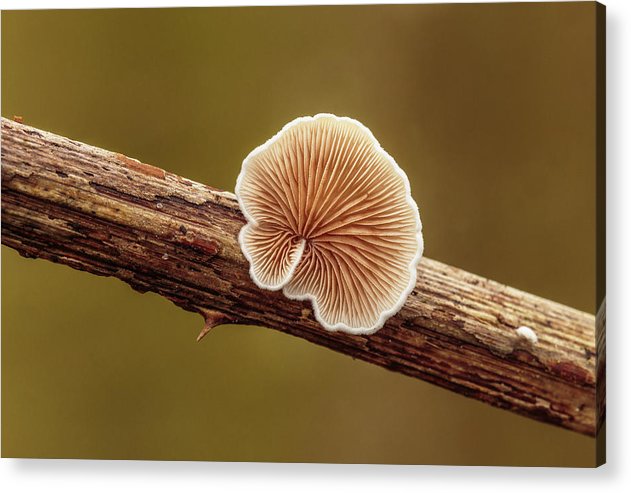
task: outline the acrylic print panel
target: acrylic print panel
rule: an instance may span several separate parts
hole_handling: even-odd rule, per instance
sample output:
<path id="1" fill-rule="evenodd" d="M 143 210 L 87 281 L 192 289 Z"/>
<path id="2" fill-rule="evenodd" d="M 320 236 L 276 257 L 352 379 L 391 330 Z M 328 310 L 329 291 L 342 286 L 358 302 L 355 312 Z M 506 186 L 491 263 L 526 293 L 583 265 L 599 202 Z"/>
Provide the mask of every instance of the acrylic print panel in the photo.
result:
<path id="1" fill-rule="evenodd" d="M 603 395 L 603 346 L 596 346 L 595 315 L 604 302 L 603 139 L 604 9 L 594 2 L 540 3 L 12 11 L 2 15 L 3 210 L 2 329 L 2 454 L 7 457 L 594 467 L 604 461 Z M 234 228 L 208 260 L 180 237 L 218 227 L 211 201 L 197 208 L 168 198 L 184 182 L 171 180 L 162 198 L 128 200 L 122 184 L 108 192 L 129 214 L 97 207 L 93 216 L 80 216 L 84 199 L 40 211 L 58 199 L 48 192 L 78 177 L 78 146 L 59 161 L 41 159 L 33 149 L 14 159 L 24 142 L 37 139 L 52 156 L 64 151 L 37 129 L 25 134 L 23 124 L 117 153 L 109 165 L 146 182 L 132 193 L 149 193 L 163 172 L 117 156 L 130 156 L 196 182 L 232 192 L 245 157 L 295 118 L 320 113 L 351 117 L 365 125 L 408 177 L 411 196 L 419 207 L 425 245 L 416 283 L 402 310 L 371 336 L 330 333 L 315 321 L 310 301 L 288 301 L 282 293 L 258 289 L 249 278 L 236 236 L 243 222 L 231 195 L 225 198 Z M 224 284 L 212 276 L 227 253 L 233 252 L 240 281 L 229 291 L 235 311 L 267 301 L 266 310 L 252 310 L 248 322 L 266 319 L 268 326 L 223 323 L 195 344 L 203 319 L 151 291 L 159 291 L 186 306 L 185 293 L 220 292 Z M 110 259 L 100 264 L 110 277 L 68 268 L 77 254 L 48 251 L 67 231 L 76 235 L 63 248 L 90 244 Z M 118 236 L 121 225 L 153 231 L 157 220 L 179 211 L 189 212 L 162 233 L 124 241 Z M 511 317 L 513 288 L 539 297 L 529 324 Z M 62 166 L 45 183 L 16 177 L 25 166 Z M 98 175 L 71 183 L 102 192 L 121 175 Z M 150 293 L 142 295 L 118 279 L 153 274 Z M 474 279 L 483 298 L 453 295 L 463 279 Z M 45 222 L 58 228 L 48 242 L 37 241 Z M 550 309 L 556 313 L 574 314 L 563 333 Z M 144 264 L 125 264 L 138 251 L 154 253 Z M 177 258 L 192 269 L 159 270 Z M 540 386 L 522 387 L 529 375 L 540 375 Z M 557 361 L 550 360 L 565 344 L 573 349 Z M 76 232 L 77 219 L 94 234 Z M 16 251 L 53 260 L 23 258 Z M 465 271 L 500 284 L 469 278 Z M 14 212 L 20 207 L 32 207 L 26 216 Z M 29 200 L 25 190 L 47 199 Z M 577 319 L 587 331 L 577 336 Z M 499 339 L 515 346 L 493 346 Z M 484 307 L 501 307 L 491 315 Z M 505 364 L 512 374 L 497 372 Z"/>

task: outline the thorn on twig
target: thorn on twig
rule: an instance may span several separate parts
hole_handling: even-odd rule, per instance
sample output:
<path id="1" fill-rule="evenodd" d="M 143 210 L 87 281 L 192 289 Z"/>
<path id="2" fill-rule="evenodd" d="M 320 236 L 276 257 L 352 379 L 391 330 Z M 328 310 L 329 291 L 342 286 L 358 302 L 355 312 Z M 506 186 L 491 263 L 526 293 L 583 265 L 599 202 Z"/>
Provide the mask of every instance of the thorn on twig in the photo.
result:
<path id="1" fill-rule="evenodd" d="M 204 317 L 205 323 L 203 328 L 197 337 L 197 342 L 201 341 L 206 335 L 210 330 L 219 325 L 235 323 L 236 321 L 234 317 L 218 311 L 199 308 L 199 313 Z"/>

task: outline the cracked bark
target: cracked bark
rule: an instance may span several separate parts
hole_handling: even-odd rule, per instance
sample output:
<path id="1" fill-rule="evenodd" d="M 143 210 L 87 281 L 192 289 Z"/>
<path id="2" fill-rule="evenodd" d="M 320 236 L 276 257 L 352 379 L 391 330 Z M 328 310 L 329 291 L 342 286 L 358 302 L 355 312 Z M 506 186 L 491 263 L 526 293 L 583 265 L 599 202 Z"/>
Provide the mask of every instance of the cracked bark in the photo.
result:
<path id="1" fill-rule="evenodd" d="M 310 303 L 288 300 L 279 292 L 260 291 L 251 280 L 236 237 L 245 222 L 233 194 L 191 181 L 130 158 L 14 122 L 2 118 L 2 242 L 26 257 L 42 258 L 99 275 L 117 277 L 141 292 L 154 291 L 186 310 L 202 314 L 205 323 L 198 340 L 217 324 L 228 323 L 251 324 L 275 329 L 408 376 L 418 378 L 504 409 L 594 437 L 604 419 L 604 311 L 598 318 L 602 343 L 596 348 L 596 317 L 426 258 L 419 265 L 417 286 L 399 313 L 374 335 L 362 336 L 327 332 L 314 320 Z M 532 345 L 516 332 L 521 325 L 534 329 L 539 341 Z"/>

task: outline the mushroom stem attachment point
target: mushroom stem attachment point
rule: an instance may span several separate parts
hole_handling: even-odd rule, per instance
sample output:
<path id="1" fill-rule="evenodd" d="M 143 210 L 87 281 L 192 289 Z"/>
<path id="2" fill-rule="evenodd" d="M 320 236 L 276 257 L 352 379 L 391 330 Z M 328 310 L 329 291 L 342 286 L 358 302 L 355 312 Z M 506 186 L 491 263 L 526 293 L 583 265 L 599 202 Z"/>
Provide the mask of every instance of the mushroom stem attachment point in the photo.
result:
<path id="1" fill-rule="evenodd" d="M 235 323 L 235 319 L 233 317 L 221 312 L 214 310 L 199 308 L 199 313 L 203 316 L 205 321 L 204 326 L 197 337 L 196 341 L 199 342 L 207 335 L 210 330 L 217 326 L 224 324 L 228 324 Z"/>

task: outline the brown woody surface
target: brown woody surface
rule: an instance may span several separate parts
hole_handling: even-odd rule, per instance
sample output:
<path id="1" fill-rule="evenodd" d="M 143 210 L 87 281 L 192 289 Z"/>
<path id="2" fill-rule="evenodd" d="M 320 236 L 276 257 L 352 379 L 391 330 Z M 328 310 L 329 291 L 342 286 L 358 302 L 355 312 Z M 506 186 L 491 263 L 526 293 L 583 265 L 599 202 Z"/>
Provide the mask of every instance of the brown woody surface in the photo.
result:
<path id="1" fill-rule="evenodd" d="M 417 286 L 398 315 L 390 319 L 381 331 L 366 337 L 324 331 L 314 319 L 310 303 L 287 300 L 280 292 L 262 291 L 252 283 L 236 237 L 244 221 L 233 194 L 191 181 L 139 161 L 2 118 L 2 242 L 26 257 L 43 258 L 99 275 L 116 276 L 141 292 L 154 291 L 183 308 L 204 315 L 208 329 L 220 323 L 243 323 L 277 329 L 334 350 L 434 384 L 520 414 L 593 436 L 604 415 L 604 378 L 598 379 L 600 405 L 596 403 L 596 357 L 594 316 L 426 258 L 420 263 Z M 515 332 L 522 325 L 534 329 L 539 341 L 533 345 Z"/>

